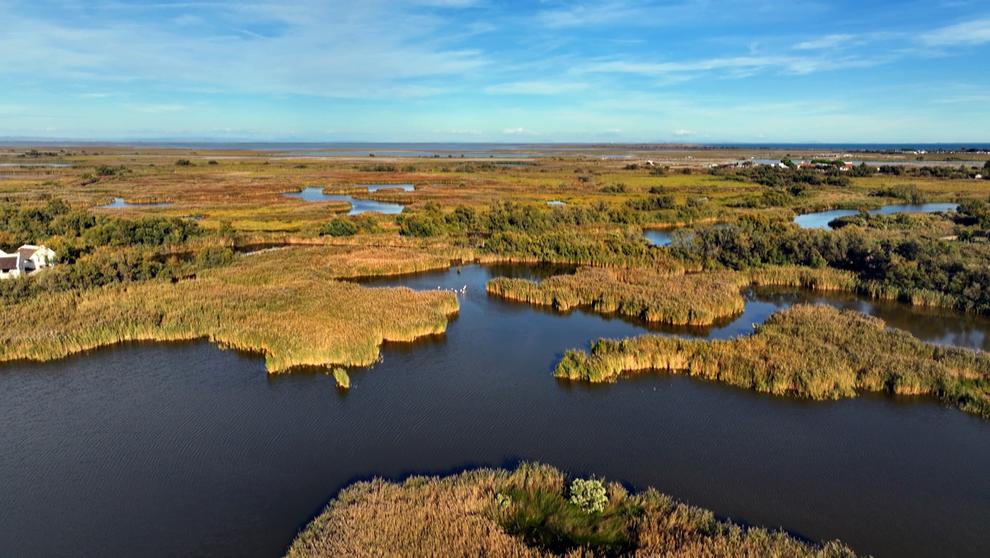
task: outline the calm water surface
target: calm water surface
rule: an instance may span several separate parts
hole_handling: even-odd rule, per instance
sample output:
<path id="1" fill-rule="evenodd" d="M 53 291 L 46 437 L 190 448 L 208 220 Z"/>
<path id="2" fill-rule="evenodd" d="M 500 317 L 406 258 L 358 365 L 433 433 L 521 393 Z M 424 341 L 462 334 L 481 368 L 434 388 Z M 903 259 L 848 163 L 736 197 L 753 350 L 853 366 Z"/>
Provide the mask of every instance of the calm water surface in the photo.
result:
<path id="1" fill-rule="evenodd" d="M 926 204 L 897 204 L 884 206 L 867 212 L 871 214 L 922 213 L 928 213 L 954 211 L 958 208 L 958 204 L 952 203 L 930 203 Z M 833 210 L 806 214 L 797 216 L 794 221 L 800 228 L 825 229 L 831 229 L 829 223 L 836 218 L 855 215 L 860 213 L 856 210 Z"/>
<path id="2" fill-rule="evenodd" d="M 126 202 L 124 198 L 120 197 L 114 197 L 111 203 L 106 205 L 98 206 L 98 208 L 105 209 L 127 208 L 138 207 L 165 207 L 173 205 L 167 202 L 151 203 L 132 203 Z"/>
<path id="3" fill-rule="evenodd" d="M 308 202 L 318 202 L 337 201 L 346 202 L 351 204 L 351 209 L 348 214 L 353 215 L 369 212 L 388 214 L 397 214 L 403 212 L 404 206 L 400 204 L 383 202 L 372 200 L 357 199 L 349 195 L 325 194 L 322 188 L 318 187 L 308 187 L 299 192 L 285 193 L 285 197 L 301 199 Z"/>
<path id="4" fill-rule="evenodd" d="M 672 243 L 672 230 L 644 230 L 644 237 L 650 245 L 663 247 L 668 246 Z"/>
<path id="5" fill-rule="evenodd" d="M 411 192 L 415 191 L 415 186 L 412 184 L 372 184 L 367 186 L 368 192 L 376 192 L 380 190 L 401 190 L 405 192 Z"/>
<path id="6" fill-rule="evenodd" d="M 870 397 L 825 403 L 776 398 L 678 376 L 644 375 L 601 387 L 559 382 L 550 375 L 563 351 L 601 336 L 620 337 L 643 333 L 643 325 L 576 311 L 565 316 L 488 297 L 483 285 L 491 275 L 545 276 L 561 269 L 470 268 L 376 281 L 372 285 L 405 285 L 418 289 L 467 287 L 459 313 L 446 334 L 411 344 L 387 344 L 376 367 L 352 372 L 352 389 L 344 395 L 335 389 L 333 378 L 316 372 L 267 377 L 261 357 L 217 349 L 205 342 L 125 345 L 46 364 L 12 363 L 0 367 L 0 556 L 278 556 L 297 532 L 342 486 L 377 475 L 396 479 L 412 473 L 444 473 L 481 465 L 511 465 L 521 460 L 544 460 L 574 473 L 607 475 L 640 489 L 649 485 L 742 522 L 783 527 L 814 540 L 840 537 L 859 551 L 882 556 L 990 556 L 990 423 L 929 401 Z M 824 297 L 785 291 L 750 292 L 744 315 L 709 329 L 669 328 L 668 334 L 726 337 L 745 333 L 775 310 L 802 299 L 844 305 L 864 304 L 851 297 Z M 986 322 L 964 318 L 936 320 L 902 306 L 860 307 L 898 320 L 928 338 L 985 347 Z"/>

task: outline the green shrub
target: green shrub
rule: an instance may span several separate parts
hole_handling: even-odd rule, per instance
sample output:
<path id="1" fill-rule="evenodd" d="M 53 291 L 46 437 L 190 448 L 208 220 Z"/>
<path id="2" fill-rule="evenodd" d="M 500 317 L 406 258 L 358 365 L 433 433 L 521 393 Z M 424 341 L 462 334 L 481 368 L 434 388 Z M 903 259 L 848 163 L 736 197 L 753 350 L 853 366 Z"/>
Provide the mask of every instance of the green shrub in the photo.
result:
<path id="1" fill-rule="evenodd" d="M 225 246 L 209 246 L 197 252 L 196 263 L 199 268 L 206 268 L 219 267 L 233 262 L 235 255 L 232 249 Z"/>
<path id="2" fill-rule="evenodd" d="M 336 218 L 325 224 L 320 228 L 320 236 L 330 236 L 337 237 L 352 236 L 358 233 L 358 226 L 349 220 L 344 218 Z"/>
<path id="3" fill-rule="evenodd" d="M 404 236 L 425 237 L 440 236 L 443 232 L 443 226 L 432 214 L 417 214 L 408 216 L 403 218 L 400 224 L 400 234 Z"/>
<path id="4" fill-rule="evenodd" d="M 605 486 L 601 481 L 594 479 L 576 479 L 571 483 L 570 490 L 570 502 L 580 508 L 587 513 L 600 513 L 604 511 L 608 502 L 607 492 Z"/>

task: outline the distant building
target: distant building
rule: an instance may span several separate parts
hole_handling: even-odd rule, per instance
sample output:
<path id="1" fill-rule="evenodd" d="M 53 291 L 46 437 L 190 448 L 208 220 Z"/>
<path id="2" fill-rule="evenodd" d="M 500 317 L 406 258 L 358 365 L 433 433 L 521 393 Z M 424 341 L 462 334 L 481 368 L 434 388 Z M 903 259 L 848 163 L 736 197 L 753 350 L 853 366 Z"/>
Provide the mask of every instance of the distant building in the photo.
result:
<path id="1" fill-rule="evenodd" d="M 56 263 L 56 253 L 44 246 L 23 245 L 13 253 L 7 253 L 0 249 L 0 279 L 6 279 L 26 275 L 51 266 Z"/>

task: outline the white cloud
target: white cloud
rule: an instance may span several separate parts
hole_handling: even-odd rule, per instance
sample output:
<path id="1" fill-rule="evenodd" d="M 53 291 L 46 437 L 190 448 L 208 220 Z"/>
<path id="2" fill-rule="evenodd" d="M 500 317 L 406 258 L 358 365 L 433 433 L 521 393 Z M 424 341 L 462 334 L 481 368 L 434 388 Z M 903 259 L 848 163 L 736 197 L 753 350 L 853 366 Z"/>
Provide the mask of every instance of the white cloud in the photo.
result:
<path id="1" fill-rule="evenodd" d="M 139 112 L 155 114 L 180 112 L 186 110 L 186 106 L 179 104 L 132 104 L 124 106 L 128 109 Z"/>
<path id="2" fill-rule="evenodd" d="M 495 94 L 549 95 L 554 95 L 584 90 L 588 88 L 588 84 L 581 82 L 551 81 L 520 81 L 498 84 L 489 86 L 484 89 L 484 93 Z"/>
<path id="3" fill-rule="evenodd" d="M 853 39 L 853 35 L 843 34 L 833 34 L 799 43 L 793 47 L 798 50 L 814 50 L 834 48 L 845 44 Z"/>
<path id="4" fill-rule="evenodd" d="M 521 127 L 516 127 L 514 128 L 509 128 L 503 129 L 502 133 L 505 135 L 522 136 L 535 136 L 542 135 L 538 132 L 534 131 Z"/>
<path id="5" fill-rule="evenodd" d="M 4 8 L 3 31 L 0 35 L 0 75 L 20 75 L 86 83 L 138 82 L 175 89 L 217 89 L 256 93 L 284 93 L 336 97 L 425 96 L 450 91 L 452 80 L 484 67 L 488 61 L 479 50 L 461 47 L 448 38 L 449 22 L 439 10 L 417 11 L 406 3 L 390 0 L 359 2 L 301 0 L 285 6 L 260 0 L 235 3 L 192 5 L 210 25 L 191 33 L 187 26 L 161 25 L 158 17 L 177 9 L 173 4 L 122 6 L 98 17 L 84 15 L 62 18 L 43 18 L 26 9 Z M 430 6 L 467 7 L 471 1 L 429 1 Z M 193 22 L 184 13 L 182 21 Z"/>
<path id="6" fill-rule="evenodd" d="M 921 42 L 929 46 L 979 45 L 990 42 L 990 18 L 984 18 L 938 28 L 921 36 Z"/>
<path id="7" fill-rule="evenodd" d="M 678 129 L 673 132 L 673 136 L 682 137 L 692 136 L 696 134 L 696 132 L 687 129 Z"/>
<path id="8" fill-rule="evenodd" d="M 726 77 L 747 77 L 763 72 L 772 72 L 796 75 L 805 75 L 820 71 L 870 67 L 891 61 L 889 57 L 869 57 L 847 56 L 834 58 L 825 56 L 746 55 L 742 56 L 722 57 L 683 61 L 655 62 L 633 62 L 618 60 L 592 63 L 582 67 L 581 71 L 592 73 L 624 73 L 668 79 L 672 77 L 717 72 Z"/>

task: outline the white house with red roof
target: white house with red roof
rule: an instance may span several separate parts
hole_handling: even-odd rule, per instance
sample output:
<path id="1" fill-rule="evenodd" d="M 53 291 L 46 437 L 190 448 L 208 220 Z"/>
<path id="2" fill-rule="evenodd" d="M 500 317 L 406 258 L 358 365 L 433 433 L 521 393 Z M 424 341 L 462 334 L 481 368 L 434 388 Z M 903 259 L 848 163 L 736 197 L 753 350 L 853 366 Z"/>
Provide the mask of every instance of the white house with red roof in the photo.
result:
<path id="1" fill-rule="evenodd" d="M 23 245 L 12 253 L 7 253 L 0 249 L 0 279 L 7 279 L 29 274 L 54 265 L 56 261 L 56 253 L 45 246 Z"/>

